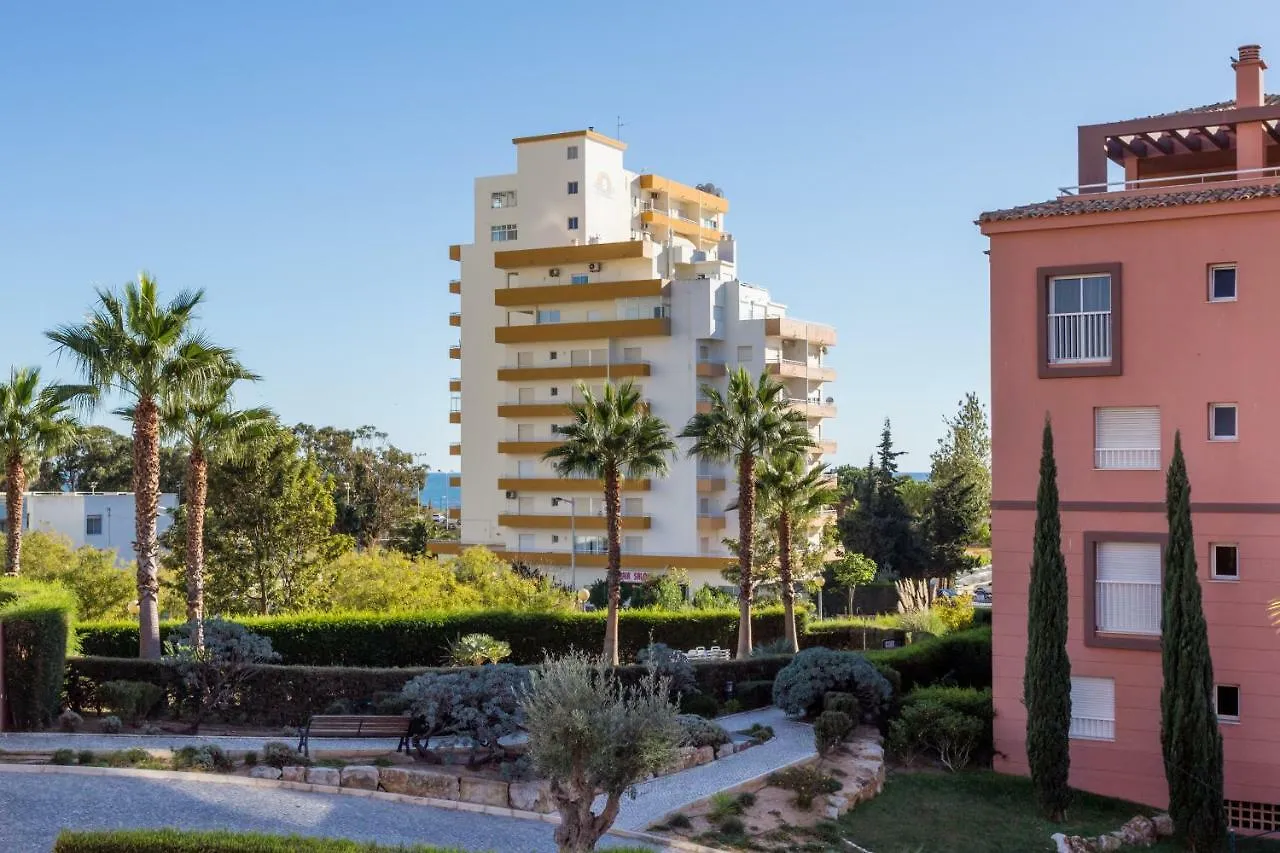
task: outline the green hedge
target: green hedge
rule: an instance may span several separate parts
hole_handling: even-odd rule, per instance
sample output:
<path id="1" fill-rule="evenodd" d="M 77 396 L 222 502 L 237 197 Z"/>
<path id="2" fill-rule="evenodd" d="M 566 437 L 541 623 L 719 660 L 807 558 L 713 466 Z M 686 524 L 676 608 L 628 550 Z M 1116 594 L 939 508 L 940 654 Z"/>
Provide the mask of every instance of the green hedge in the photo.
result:
<path id="1" fill-rule="evenodd" d="M 902 691 L 908 692 L 917 687 L 937 684 L 974 688 L 990 688 L 992 684 L 992 635 L 990 626 L 982 626 L 924 640 L 901 648 L 868 652 L 865 656 L 874 663 L 892 668 L 900 675 Z"/>
<path id="2" fill-rule="evenodd" d="M 0 579 L 0 628 L 3 632 L 5 689 L 12 724 L 15 729 L 36 729 L 49 725 L 58 712 L 67 652 L 74 641 L 71 630 L 76 604 L 74 595 L 59 585 L 6 577 Z"/>
<path id="3" fill-rule="evenodd" d="M 913 705 L 923 703 L 936 703 L 961 713 L 980 719 L 983 723 L 983 737 L 979 748 L 987 756 L 994 750 L 993 731 L 994 714 L 991 688 L 980 689 L 935 685 L 926 687 L 919 687 L 902 697 L 901 706 L 904 710 Z"/>
<path id="4" fill-rule="evenodd" d="M 56 840 L 52 853 L 392 853 L 451 853 L 443 848 L 421 846 L 407 847 L 394 847 L 344 840 L 220 832 L 189 832 L 170 829 L 90 832 L 62 832 Z M 453 853 L 462 853 L 452 848 Z"/>
<path id="5" fill-rule="evenodd" d="M 895 648 L 906 645 L 908 639 L 906 631 L 898 629 L 888 629 L 850 623 L 841 623 L 815 622 L 807 627 L 806 632 L 800 635 L 801 648 L 820 646 L 832 649 L 860 651 L 882 650 L 885 641 L 892 641 Z"/>
<path id="6" fill-rule="evenodd" d="M 475 611 L 403 615 L 306 615 L 244 618 L 235 620 L 256 633 L 269 638 L 285 664 L 308 666 L 412 667 L 443 665 L 448 644 L 461 635 L 484 632 L 511 644 L 513 664 L 538 664 L 547 653 L 561 655 L 573 648 L 593 650 L 603 645 L 605 613 Z M 739 618 L 737 609 L 720 611 L 623 611 L 620 616 L 620 655 L 629 660 L 652 640 L 680 649 L 717 645 L 732 648 L 736 646 Z M 139 639 L 136 622 L 84 623 L 77 627 L 83 653 L 93 657 L 135 657 Z M 763 645 L 784 635 L 781 609 L 763 609 L 752 615 L 754 641 Z M 171 622 L 162 625 L 162 635 L 183 623 Z M 805 615 L 798 614 L 802 631 Z"/>
<path id="7" fill-rule="evenodd" d="M 458 671 L 440 668 L 377 668 L 262 665 L 241 691 L 233 722 L 265 726 L 302 725 L 310 715 L 320 713 L 335 700 L 348 700 L 356 713 L 374 713 L 377 700 L 387 694 L 397 694 L 410 679 L 426 672 Z M 161 662 L 123 658 L 81 657 L 67 661 L 65 705 L 78 712 L 101 709 L 97 687 L 113 680 L 145 681 L 164 688 L 170 708 L 180 706 L 184 690 L 172 670 Z M 729 698 L 728 683 L 739 684 L 754 681 L 771 681 L 790 658 L 786 656 L 700 663 L 692 665 L 700 690 L 719 700 Z M 636 681 L 646 673 L 644 666 L 632 665 L 618 668 L 620 676 L 627 682 Z"/>

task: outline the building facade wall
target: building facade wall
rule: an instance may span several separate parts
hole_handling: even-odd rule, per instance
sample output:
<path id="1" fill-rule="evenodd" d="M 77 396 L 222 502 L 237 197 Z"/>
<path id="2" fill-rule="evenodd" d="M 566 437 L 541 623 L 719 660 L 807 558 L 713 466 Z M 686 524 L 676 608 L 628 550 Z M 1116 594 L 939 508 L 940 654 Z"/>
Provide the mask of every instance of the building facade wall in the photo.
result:
<path id="1" fill-rule="evenodd" d="M 133 493 L 28 493 L 24 500 L 25 529 L 55 534 L 67 538 L 75 549 L 86 546 L 117 552 L 118 566 L 135 560 L 135 502 Z M 172 524 L 172 512 L 177 506 L 177 495 L 170 493 L 160 495 L 160 514 L 157 520 L 157 532 L 162 535 Z M 91 516 L 101 517 L 101 533 L 87 534 L 87 519 Z M 0 511 L 4 503 L 0 499 Z"/>

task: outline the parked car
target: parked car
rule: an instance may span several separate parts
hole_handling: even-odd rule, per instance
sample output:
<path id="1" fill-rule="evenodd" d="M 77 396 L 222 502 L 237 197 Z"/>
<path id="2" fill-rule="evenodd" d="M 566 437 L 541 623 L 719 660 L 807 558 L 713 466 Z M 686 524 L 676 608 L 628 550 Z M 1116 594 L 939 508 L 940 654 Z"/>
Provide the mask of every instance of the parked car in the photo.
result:
<path id="1" fill-rule="evenodd" d="M 973 594 L 975 603 L 984 604 L 992 604 L 992 592 L 988 589 L 983 587 L 979 587 L 975 589 Z"/>

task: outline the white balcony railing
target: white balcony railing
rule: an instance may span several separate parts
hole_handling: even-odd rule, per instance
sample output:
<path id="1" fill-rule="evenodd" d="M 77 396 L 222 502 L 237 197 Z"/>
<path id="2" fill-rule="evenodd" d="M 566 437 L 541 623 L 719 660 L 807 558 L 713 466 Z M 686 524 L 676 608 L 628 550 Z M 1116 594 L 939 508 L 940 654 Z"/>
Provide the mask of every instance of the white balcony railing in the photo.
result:
<path id="1" fill-rule="evenodd" d="M 1111 361 L 1112 355 L 1112 327 L 1110 311 L 1061 314 L 1050 314 L 1048 318 L 1048 360 L 1054 364 L 1095 363 Z"/>
<path id="2" fill-rule="evenodd" d="M 1095 617 L 1097 630 L 1101 632 L 1159 636 L 1161 619 L 1161 585 L 1157 582 L 1144 582 L 1097 580 L 1096 585 Z"/>
<path id="3" fill-rule="evenodd" d="M 1161 470 L 1161 450 L 1158 446 L 1154 448 L 1095 448 L 1095 468 L 1109 470 Z"/>
<path id="4" fill-rule="evenodd" d="M 1069 736 L 1074 739 L 1099 740 L 1112 741 L 1115 736 L 1115 725 L 1114 720 L 1109 720 L 1072 716 L 1070 720 Z"/>

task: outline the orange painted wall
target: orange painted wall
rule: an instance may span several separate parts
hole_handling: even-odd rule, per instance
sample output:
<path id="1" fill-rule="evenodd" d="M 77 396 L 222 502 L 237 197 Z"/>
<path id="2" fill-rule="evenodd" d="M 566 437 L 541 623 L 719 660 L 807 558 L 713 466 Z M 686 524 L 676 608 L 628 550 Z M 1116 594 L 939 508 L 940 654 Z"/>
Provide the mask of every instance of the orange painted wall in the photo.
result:
<path id="1" fill-rule="evenodd" d="M 1195 502 L 1280 504 L 1280 205 L 1270 199 L 987 225 L 991 240 L 993 501 L 1032 501 L 1036 494 L 1041 428 L 1046 411 L 1054 421 L 1062 501 L 1163 501 L 1163 471 L 1093 471 L 1093 409 L 1100 406 L 1160 406 L 1162 418 L 1162 456 L 1167 465 L 1176 429 L 1181 428 Z M 1217 682 L 1241 685 L 1242 722 L 1224 726 L 1227 798 L 1280 804 L 1280 639 L 1266 621 L 1266 601 L 1280 597 L 1280 514 L 1196 514 L 1193 523 Z M 1083 644 L 1083 531 L 1165 531 L 1162 512 L 1063 512 L 1063 534 L 1070 578 L 1070 653 L 1075 674 L 1111 677 L 1116 680 L 1117 730 L 1114 743 L 1072 742 L 1072 782 L 1088 790 L 1163 806 L 1166 795 L 1159 745 L 1160 654 L 1152 652 L 1086 648 Z M 1124 376 L 1039 379 L 1037 373 L 1036 267 L 1119 261 L 1123 264 Z M 1034 512 L 999 508 L 993 514 L 995 682 L 997 769 L 1025 773 L 1025 711 L 1021 699 L 1026 633 L 1026 594 Z M 1239 269 L 1238 302 L 1213 304 L 1207 301 L 1207 265 L 1234 261 Z M 1239 442 L 1208 442 L 1208 405 L 1214 401 L 1239 404 Z M 1234 542 L 1240 545 L 1240 580 L 1233 582 L 1209 580 L 1209 542 Z"/>

